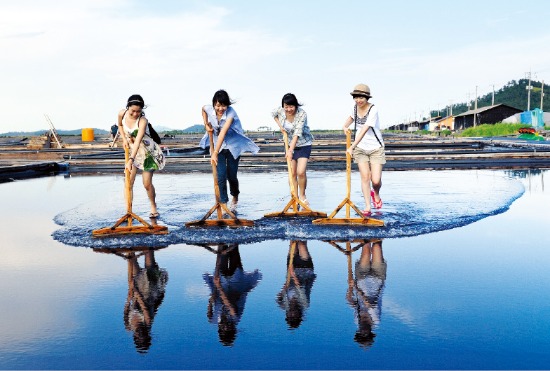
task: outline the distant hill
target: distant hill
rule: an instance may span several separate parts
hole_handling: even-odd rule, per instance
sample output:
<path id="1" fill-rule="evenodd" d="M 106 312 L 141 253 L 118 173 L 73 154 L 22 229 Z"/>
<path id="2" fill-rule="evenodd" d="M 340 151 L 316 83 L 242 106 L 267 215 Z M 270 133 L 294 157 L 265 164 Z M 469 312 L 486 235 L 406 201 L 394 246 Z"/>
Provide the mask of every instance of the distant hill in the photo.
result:
<path id="1" fill-rule="evenodd" d="M 172 129 L 161 125 L 157 125 L 151 122 L 155 130 L 156 131 L 160 133 L 162 132 L 162 133 L 174 130 Z"/>
<path id="2" fill-rule="evenodd" d="M 205 128 L 203 124 L 197 125 L 199 124 L 195 125 L 194 125 L 183 130 L 184 133 L 203 133 L 205 132 Z"/>
<path id="3" fill-rule="evenodd" d="M 164 134 L 175 135 L 187 134 L 200 133 L 204 133 L 205 131 L 204 125 L 200 124 L 201 125 L 197 124 L 182 130 L 181 129 L 175 130 L 171 129 L 163 132 Z"/>
<path id="4" fill-rule="evenodd" d="M 521 79 L 517 81 L 513 80 L 494 93 L 494 104 L 505 104 L 514 107 L 523 111 L 527 110 L 528 92 L 527 87 L 529 83 L 529 79 Z M 540 108 L 542 83 L 531 79 L 531 84 L 530 109 Z M 475 102 L 475 97 L 470 103 L 469 109 L 467 102 L 455 104 L 452 105 L 452 114 L 457 115 L 474 108 Z M 478 97 L 477 106 L 478 108 L 492 105 L 492 92 L 485 95 Z M 544 84 L 544 92 L 543 109 L 550 110 L 550 85 Z M 438 112 L 440 116 L 447 116 L 450 112 L 450 105 L 440 108 L 439 112 L 437 110 L 431 111 L 432 117 L 438 116 Z"/>

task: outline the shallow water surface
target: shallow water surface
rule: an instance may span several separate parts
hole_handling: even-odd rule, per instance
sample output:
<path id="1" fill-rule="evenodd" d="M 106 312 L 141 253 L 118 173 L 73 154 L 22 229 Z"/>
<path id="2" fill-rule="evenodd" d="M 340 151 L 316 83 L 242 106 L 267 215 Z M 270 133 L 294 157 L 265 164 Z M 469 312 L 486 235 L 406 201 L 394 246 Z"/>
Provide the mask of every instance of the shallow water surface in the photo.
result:
<path id="1" fill-rule="evenodd" d="M 548 369 L 550 349 L 550 272 L 550 262 L 547 207 L 550 196 L 543 186 L 547 172 L 457 171 L 385 172 L 383 192 L 384 206 L 378 216 L 388 224 L 385 228 L 314 227 L 307 218 L 295 220 L 263 219 L 265 213 L 281 210 L 289 199 L 285 174 L 241 174 L 240 216 L 258 221 L 256 227 L 239 229 L 188 230 L 182 224 L 201 217 L 212 206 L 211 175 L 155 175 L 161 223 L 170 227 L 168 236 L 91 239 L 90 230 L 110 225 L 123 214 L 122 177 L 43 178 L 2 184 L 2 203 L 10 212 L 0 225 L 2 240 L 0 319 L 0 369 L 336 369 Z M 311 173 L 308 196 L 313 209 L 330 213 L 345 196 L 340 173 Z M 134 211 L 145 216 L 149 212 L 142 187 L 137 181 Z M 357 176 L 353 173 L 352 200 L 362 209 Z"/>
<path id="2" fill-rule="evenodd" d="M 373 217 L 385 221 L 385 228 L 368 228 L 352 226 L 343 227 L 312 224 L 311 219 L 277 218 L 264 218 L 265 214 L 283 210 L 290 199 L 286 175 L 281 173 L 246 174 L 241 177 L 241 192 L 238 217 L 255 221 L 254 227 L 238 228 L 219 228 L 204 230 L 184 227 L 186 222 L 201 219 L 214 204 L 211 174 L 190 174 L 185 176 L 167 175 L 156 176 L 155 182 L 160 213 L 159 224 L 167 225 L 170 231 L 169 235 L 113 238 L 99 240 L 91 235 L 91 230 L 112 226 L 124 213 L 121 209 L 120 190 L 122 178 L 106 178 L 94 179 L 93 195 L 83 197 L 77 205 L 55 216 L 55 221 L 63 227 L 54 233 L 54 238 L 66 244 L 91 247 L 142 246 L 165 246 L 178 243 L 233 242 L 246 243 L 272 239 L 319 239 L 390 238 L 411 236 L 459 227 L 491 215 L 504 212 L 516 198 L 520 197 L 524 190 L 520 182 L 501 173 L 464 171 L 450 177 L 451 172 L 425 172 L 391 173 L 385 175 L 382 196 L 385 201 L 382 210 L 374 210 Z M 310 185 L 308 196 L 312 209 L 330 214 L 346 196 L 345 175 L 341 173 L 311 172 L 308 181 Z M 142 187 L 136 187 L 136 200 L 133 210 L 144 217 L 148 214 L 148 203 Z M 360 190 L 353 190 L 351 200 L 362 210 L 364 205 Z M 353 173 L 352 184 L 359 188 L 358 174 Z M 343 218 L 346 212 L 343 208 L 336 217 Z M 351 209 L 351 217 L 356 217 L 355 211 Z M 90 180 L 75 179 L 86 183 Z"/>

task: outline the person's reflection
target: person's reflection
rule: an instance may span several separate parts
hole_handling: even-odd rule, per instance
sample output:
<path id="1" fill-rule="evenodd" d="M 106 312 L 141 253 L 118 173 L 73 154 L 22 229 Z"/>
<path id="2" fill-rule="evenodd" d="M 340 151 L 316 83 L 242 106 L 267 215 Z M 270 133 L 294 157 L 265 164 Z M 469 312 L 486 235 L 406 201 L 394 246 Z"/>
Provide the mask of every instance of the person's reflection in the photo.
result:
<path id="1" fill-rule="evenodd" d="M 314 270 L 313 262 L 308 250 L 307 241 L 299 241 L 291 241 L 287 258 L 287 276 L 285 284 L 277 296 L 276 300 L 280 308 L 284 309 L 286 313 L 286 322 L 290 329 L 298 328 L 303 320 L 306 309 L 309 307 L 311 290 L 316 277 Z"/>
<path id="2" fill-rule="evenodd" d="M 152 343 L 151 331 L 154 318 L 164 298 L 166 285 L 168 280 L 168 274 L 166 270 L 158 266 L 154 255 L 155 249 L 151 248 L 131 248 L 129 249 L 117 248 L 111 249 L 93 249 L 97 252 L 107 252 L 122 257 L 127 261 L 128 269 L 128 293 L 124 309 L 123 317 L 125 328 L 133 333 L 134 343 L 137 351 L 141 353 L 146 353 L 149 349 Z M 139 257 L 144 257 L 143 268 L 139 263 Z"/>
<path id="3" fill-rule="evenodd" d="M 218 251 L 206 247 L 211 251 L 216 253 L 216 265 L 214 274 L 204 273 L 203 278 L 211 290 L 211 294 L 208 305 L 207 311 L 207 315 L 209 322 L 218 325 L 218 333 L 220 342 L 225 346 L 232 346 L 237 336 L 237 326 L 243 314 L 246 300 L 247 294 L 254 289 L 262 277 L 258 269 L 251 272 L 244 271 L 239 250 L 238 244 L 223 244 L 218 246 Z"/>
<path id="4" fill-rule="evenodd" d="M 349 303 L 355 310 L 358 329 L 355 335 L 354 340 L 362 346 L 369 347 L 374 343 L 375 334 L 373 331 L 380 321 L 382 300 L 382 294 L 386 278 L 387 265 L 383 257 L 381 240 L 372 240 L 363 244 L 360 257 L 355 264 L 355 277 L 353 277 L 351 270 L 351 250 L 348 256 L 348 286 L 347 299 Z"/>
<path id="5" fill-rule="evenodd" d="M 133 332 L 135 345 L 138 352 L 147 352 L 151 344 L 151 331 L 153 320 L 164 298 L 166 285 L 168 280 L 168 275 L 166 270 L 159 267 L 155 260 L 153 250 L 148 250 L 142 254 L 145 256 L 143 269 L 138 262 L 138 256 L 129 257 L 128 262 L 128 294 L 124 310 L 124 319 L 125 327 Z"/>

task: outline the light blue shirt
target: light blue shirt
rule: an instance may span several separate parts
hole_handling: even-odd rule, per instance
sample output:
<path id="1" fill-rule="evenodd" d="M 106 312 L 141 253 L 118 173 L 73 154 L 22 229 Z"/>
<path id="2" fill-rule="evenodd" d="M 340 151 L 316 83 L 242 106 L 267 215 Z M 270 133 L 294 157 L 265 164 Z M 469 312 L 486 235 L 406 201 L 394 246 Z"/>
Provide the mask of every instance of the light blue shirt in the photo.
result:
<path id="1" fill-rule="evenodd" d="M 208 105 L 203 107 L 203 108 L 207 115 L 208 121 L 212 126 L 214 130 L 214 143 L 217 143 L 219 133 L 221 129 L 225 124 L 228 119 L 232 118 L 233 120 L 229 129 L 226 134 L 220 150 L 227 149 L 230 151 L 234 158 L 239 158 L 243 152 L 250 152 L 254 154 L 259 153 L 259 148 L 252 140 L 245 136 L 240 120 L 235 110 L 230 105 L 226 110 L 220 120 L 218 121 L 215 111 L 212 105 Z M 205 133 L 199 144 L 201 148 L 206 148 L 210 146 L 208 133 Z"/>
<path id="2" fill-rule="evenodd" d="M 311 145 L 314 139 L 310 131 L 307 121 L 307 116 L 306 112 L 302 108 L 298 108 L 293 122 L 289 123 L 286 119 L 286 114 L 283 108 L 279 107 L 272 112 L 272 118 L 278 118 L 280 123 L 281 123 L 287 132 L 289 136 L 289 141 L 293 137 L 297 135 L 298 139 L 295 147 L 299 147 Z"/>

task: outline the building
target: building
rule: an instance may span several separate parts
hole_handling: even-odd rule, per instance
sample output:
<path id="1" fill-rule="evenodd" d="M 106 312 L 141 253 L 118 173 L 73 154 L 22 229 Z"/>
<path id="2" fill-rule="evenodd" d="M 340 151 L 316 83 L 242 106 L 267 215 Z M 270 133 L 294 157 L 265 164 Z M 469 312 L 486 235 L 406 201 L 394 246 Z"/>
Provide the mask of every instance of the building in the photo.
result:
<path id="1" fill-rule="evenodd" d="M 447 116 L 434 121 L 433 124 L 433 128 L 430 128 L 431 131 L 436 130 L 454 130 L 455 128 L 455 117 L 453 116 Z"/>
<path id="2" fill-rule="evenodd" d="M 511 116 L 522 111 L 514 107 L 503 104 L 494 105 L 483 107 L 476 110 L 471 110 L 455 116 L 454 127 L 457 130 L 463 130 L 467 128 L 483 124 L 494 124 L 502 121 Z"/>

